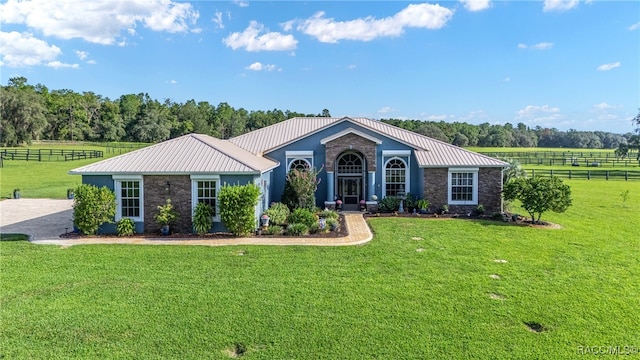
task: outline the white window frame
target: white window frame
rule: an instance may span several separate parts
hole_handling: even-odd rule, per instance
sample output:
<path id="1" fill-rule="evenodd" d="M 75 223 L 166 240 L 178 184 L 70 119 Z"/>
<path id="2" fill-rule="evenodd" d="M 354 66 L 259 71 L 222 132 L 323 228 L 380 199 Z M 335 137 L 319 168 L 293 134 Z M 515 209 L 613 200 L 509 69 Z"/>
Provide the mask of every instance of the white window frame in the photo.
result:
<path id="1" fill-rule="evenodd" d="M 382 178 L 382 185 L 383 197 L 391 196 L 387 194 L 386 183 L 387 185 L 386 176 L 387 166 L 390 161 L 395 160 L 399 160 L 403 162 L 405 166 L 405 192 L 404 190 L 405 195 L 410 192 L 410 167 L 408 159 L 405 159 L 399 156 L 393 156 L 384 159 Z M 404 153 L 394 152 L 392 153 L 396 154 L 405 155 Z"/>
<path id="2" fill-rule="evenodd" d="M 122 188 L 122 182 L 131 181 L 135 181 L 139 182 L 139 217 L 127 217 L 136 222 L 144 222 L 144 190 L 143 175 L 113 175 L 112 178 L 114 182 L 114 189 L 116 197 L 116 208 L 115 221 L 118 221 L 123 218 L 122 213 L 122 198 L 121 194 Z"/>
<path id="3" fill-rule="evenodd" d="M 221 186 L 220 181 L 220 175 L 191 175 L 191 195 L 192 213 L 192 217 L 193 217 L 198 201 L 198 181 L 216 181 L 216 197 L 215 195 L 216 203 L 215 216 L 213 216 L 213 222 L 220 222 L 219 195 Z"/>
<path id="4" fill-rule="evenodd" d="M 448 181 L 447 186 L 448 200 L 448 204 L 453 205 L 478 205 L 478 178 L 479 168 L 450 168 L 448 171 Z M 460 200 L 452 201 L 452 173 L 472 173 L 472 201 Z"/>
<path id="5" fill-rule="evenodd" d="M 313 164 L 314 156 L 314 151 L 286 151 L 285 153 L 287 168 L 287 172 L 291 170 L 291 166 L 293 162 L 297 160 L 301 160 L 305 162 L 309 165 L 309 168 L 311 168 L 315 165 Z"/>

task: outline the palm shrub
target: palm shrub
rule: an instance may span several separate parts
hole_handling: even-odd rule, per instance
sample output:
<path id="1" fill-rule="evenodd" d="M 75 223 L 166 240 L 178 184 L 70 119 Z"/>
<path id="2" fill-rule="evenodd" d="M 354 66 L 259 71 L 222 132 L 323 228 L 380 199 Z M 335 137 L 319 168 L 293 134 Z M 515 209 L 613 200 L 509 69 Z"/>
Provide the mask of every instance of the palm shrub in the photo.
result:
<path id="1" fill-rule="evenodd" d="M 288 221 L 289 224 L 300 223 L 304 224 L 308 227 L 310 227 L 318 222 L 318 218 L 316 214 L 307 209 L 299 208 L 293 211 L 289 216 Z"/>
<path id="2" fill-rule="evenodd" d="M 199 202 L 196 206 L 194 210 L 193 223 L 194 228 L 197 234 L 201 235 L 209 232 L 213 225 L 213 211 L 212 207 L 208 204 L 203 202 Z"/>
<path id="3" fill-rule="evenodd" d="M 385 197 L 380 201 L 379 206 L 381 212 L 389 212 L 398 211 L 399 209 L 400 203 L 400 199 L 395 197 Z"/>
<path id="4" fill-rule="evenodd" d="M 74 225 L 84 234 L 96 234 L 100 225 L 104 223 L 113 223 L 116 210 L 116 201 L 114 192 L 106 187 L 99 188 L 93 185 L 83 184 L 78 187 L 75 191 L 73 209 Z"/>
<path id="5" fill-rule="evenodd" d="M 252 183 L 244 185 L 226 185 L 221 188 L 219 196 L 220 208 L 220 216 L 226 228 L 233 234 L 237 236 L 244 236 L 254 231 L 257 223 L 255 216 L 255 206 L 257 205 L 260 194 L 260 188 Z"/>
<path id="6" fill-rule="evenodd" d="M 135 225 L 134 221 L 130 218 L 121 218 L 117 223 L 116 228 L 118 237 L 119 236 L 130 236 L 135 234 Z"/>
<path id="7" fill-rule="evenodd" d="M 281 225 L 285 224 L 290 213 L 288 206 L 279 202 L 277 202 L 272 204 L 264 213 L 269 216 L 269 221 L 274 224 Z"/>

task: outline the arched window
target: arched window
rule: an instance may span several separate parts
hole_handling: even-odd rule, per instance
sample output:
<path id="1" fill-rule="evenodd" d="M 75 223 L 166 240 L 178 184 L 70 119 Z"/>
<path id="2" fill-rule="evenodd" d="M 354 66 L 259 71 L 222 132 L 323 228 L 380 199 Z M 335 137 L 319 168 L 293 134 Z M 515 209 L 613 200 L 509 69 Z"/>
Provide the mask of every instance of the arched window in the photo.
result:
<path id="1" fill-rule="evenodd" d="M 394 157 L 387 161 L 385 168 L 385 196 L 402 196 L 406 195 L 407 173 L 407 166 L 404 160 Z"/>
<path id="2" fill-rule="evenodd" d="M 359 175 L 363 175 L 364 168 L 363 161 L 361 157 L 354 153 L 346 153 L 339 158 L 337 162 L 337 173 L 343 175 L 348 174 Z"/>
<path id="3" fill-rule="evenodd" d="M 305 159 L 296 159 L 292 161 L 291 161 L 289 166 L 289 170 L 297 169 L 298 170 L 307 170 L 311 168 L 311 164 Z"/>

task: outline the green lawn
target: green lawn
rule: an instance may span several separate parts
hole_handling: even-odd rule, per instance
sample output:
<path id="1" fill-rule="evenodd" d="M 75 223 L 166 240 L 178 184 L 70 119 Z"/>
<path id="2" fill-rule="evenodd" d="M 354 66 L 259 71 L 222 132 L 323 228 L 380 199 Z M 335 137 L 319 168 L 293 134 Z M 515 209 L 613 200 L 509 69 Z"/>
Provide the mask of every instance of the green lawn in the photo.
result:
<path id="1" fill-rule="evenodd" d="M 102 146 L 63 144 L 42 144 L 27 147 L 31 149 L 100 150 L 104 152 L 104 158 L 68 161 L 43 161 L 3 160 L 3 166 L 0 170 L 0 198 L 11 198 L 14 189 L 19 188 L 21 192 L 21 197 L 32 198 L 66 198 L 68 188 L 74 188 L 81 184 L 81 176 L 68 174 L 69 170 L 99 161 L 120 154 L 116 153 L 107 153 L 106 148 Z"/>
<path id="2" fill-rule="evenodd" d="M 243 350 L 245 359 L 481 359 L 581 358 L 579 346 L 640 346 L 640 291 L 640 240 L 637 221 L 640 210 L 640 182 L 568 181 L 574 192 L 574 205 L 564 214 L 544 214 L 542 219 L 563 225 L 561 229 L 540 229 L 483 221 L 398 218 L 374 218 L 369 221 L 375 233 L 373 241 L 363 246 L 333 248 L 248 246 L 234 247 L 91 245 L 65 248 L 30 244 L 22 241 L 0 242 L 0 358 L 135 358 L 226 359 L 235 348 Z M 540 323 L 544 332 L 531 332 L 525 323 Z M 619 194 L 626 189 L 630 194 L 624 208 Z"/>

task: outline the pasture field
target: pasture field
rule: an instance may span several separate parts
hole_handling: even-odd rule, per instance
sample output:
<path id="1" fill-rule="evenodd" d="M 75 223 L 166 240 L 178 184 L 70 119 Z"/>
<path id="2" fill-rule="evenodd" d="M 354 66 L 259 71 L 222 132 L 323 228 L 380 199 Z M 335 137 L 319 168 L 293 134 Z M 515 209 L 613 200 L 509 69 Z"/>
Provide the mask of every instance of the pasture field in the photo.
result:
<path id="1" fill-rule="evenodd" d="M 103 151 L 103 158 L 66 161 L 43 161 L 3 160 L 3 166 L 0 170 L 0 198 L 10 198 L 14 189 L 19 188 L 22 197 L 33 198 L 66 198 L 67 188 L 74 188 L 81 184 L 81 176 L 68 174 L 69 170 L 108 158 L 119 155 L 119 149 L 113 148 L 109 151 L 105 146 L 96 144 L 52 143 L 40 143 L 26 147 L 22 147 L 17 149 L 33 149 L 96 150 Z M 131 149 L 135 146 L 143 146 L 136 144 L 132 144 L 127 150 Z"/>
<path id="2" fill-rule="evenodd" d="M 370 243 L 355 247 L 253 246 L 212 247 L 192 246 L 89 245 L 64 248 L 17 241 L 0 242 L 0 358 L 134 358 L 227 359 L 238 355 L 247 359 L 578 359 L 597 351 L 637 356 L 640 345 L 640 291 L 640 239 L 637 220 L 640 213 L 640 183 L 569 180 L 574 204 L 565 214 L 545 213 L 541 219 L 561 225 L 559 229 L 515 226 L 500 222 L 451 219 L 381 217 L 368 219 L 375 235 Z M 628 190 L 630 194 L 624 205 L 620 193 Z"/>

